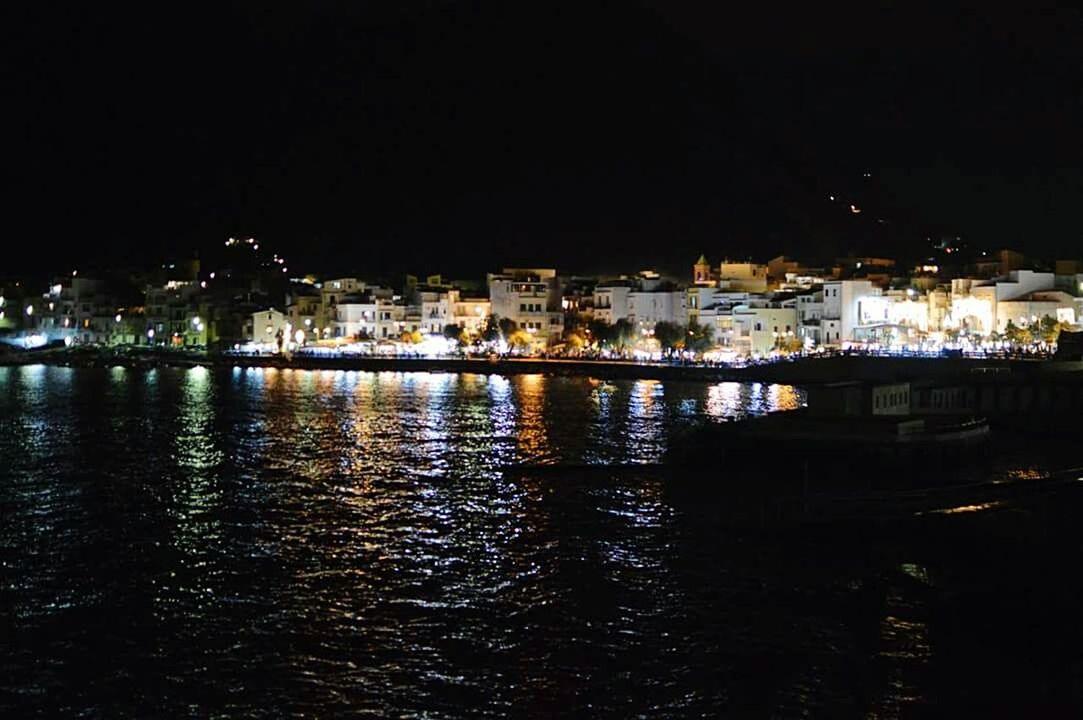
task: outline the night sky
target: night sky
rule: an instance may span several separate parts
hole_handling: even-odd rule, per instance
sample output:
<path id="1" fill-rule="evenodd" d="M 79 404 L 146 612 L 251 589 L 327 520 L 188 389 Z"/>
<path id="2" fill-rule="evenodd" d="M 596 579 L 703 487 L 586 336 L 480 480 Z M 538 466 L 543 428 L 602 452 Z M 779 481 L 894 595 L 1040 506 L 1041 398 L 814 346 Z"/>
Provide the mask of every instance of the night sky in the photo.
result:
<path id="1" fill-rule="evenodd" d="M 214 251 L 230 235 L 255 236 L 283 252 L 298 269 L 471 274 L 513 263 L 555 265 L 567 271 L 615 271 L 651 266 L 684 271 L 701 251 L 711 257 L 829 256 L 848 251 L 919 256 L 926 237 L 961 235 L 974 248 L 1013 247 L 1039 255 L 1083 257 L 1083 45 L 1079 12 L 1030 9 L 1023 15 L 881 13 L 871 9 L 844 11 L 816 4 L 797 12 L 778 6 L 732 11 L 716 3 L 343 2 L 108 5 L 28 3 L 8 14 L 4 87 L 5 165 L 13 181 L 3 212 L 4 262 L 10 269 L 141 262 Z"/>

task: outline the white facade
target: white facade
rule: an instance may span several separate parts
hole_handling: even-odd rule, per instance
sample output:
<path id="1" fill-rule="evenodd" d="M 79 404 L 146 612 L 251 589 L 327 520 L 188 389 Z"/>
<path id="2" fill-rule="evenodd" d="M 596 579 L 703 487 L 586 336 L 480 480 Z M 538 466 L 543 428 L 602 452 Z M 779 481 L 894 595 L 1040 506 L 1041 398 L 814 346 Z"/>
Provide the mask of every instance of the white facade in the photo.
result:
<path id="1" fill-rule="evenodd" d="M 593 298 L 594 303 L 593 314 L 595 319 L 612 325 L 620 319 L 626 319 L 628 314 L 628 295 L 632 289 L 625 286 L 597 286 L 594 291 Z"/>
<path id="2" fill-rule="evenodd" d="M 249 340 L 256 343 L 264 343 L 275 344 L 280 336 L 284 344 L 288 342 L 291 328 L 288 318 L 284 313 L 273 308 L 252 313 L 251 324 L 248 330 Z"/>
<path id="3" fill-rule="evenodd" d="M 1077 324 L 1076 299 L 1062 292 L 1038 292 L 1026 298 L 998 302 L 996 316 L 997 332 L 1004 333 L 1009 321 L 1020 327 L 1038 323 L 1047 316 L 1061 322 L 1071 325 Z"/>
<path id="4" fill-rule="evenodd" d="M 684 290 L 656 291 L 652 292 L 632 291 L 627 294 L 627 318 L 641 329 L 650 332 L 658 322 L 665 322 L 679 324 L 685 324 L 687 320 L 686 300 L 687 296 Z"/>
<path id="5" fill-rule="evenodd" d="M 766 355 L 781 348 L 791 339 L 798 336 L 798 313 L 795 302 L 786 307 L 753 307 L 742 305 L 733 308 L 729 333 L 729 337 L 723 337 L 721 344 L 730 347 L 740 355 Z"/>
<path id="6" fill-rule="evenodd" d="M 544 344 L 559 340 L 563 332 L 563 313 L 561 309 L 561 296 L 559 280 L 554 269 L 529 269 L 505 268 L 503 273 L 488 276 L 492 316 L 509 319 L 535 337 L 537 343 Z"/>
<path id="7" fill-rule="evenodd" d="M 452 323 L 462 328 L 472 335 L 478 335 L 484 330 L 488 317 L 492 314 L 491 303 L 487 298 L 461 298 L 456 291 L 452 306 Z"/>
<path id="8" fill-rule="evenodd" d="M 855 330 L 861 325 L 878 321 L 882 301 L 876 300 L 866 300 L 880 297 L 882 291 L 867 280 L 842 280 L 823 283 L 823 313 L 821 325 L 821 337 L 823 345 L 832 346 L 839 346 L 855 340 Z"/>
<path id="9" fill-rule="evenodd" d="M 337 305 L 333 333 L 333 337 L 353 339 L 375 338 L 377 334 L 377 299 L 353 295 L 344 297 Z"/>
<path id="10" fill-rule="evenodd" d="M 796 296 L 797 319 L 798 325 L 798 337 L 807 345 L 818 345 L 822 343 L 822 322 L 824 311 L 823 291 L 822 287 L 812 291 L 803 293 Z"/>

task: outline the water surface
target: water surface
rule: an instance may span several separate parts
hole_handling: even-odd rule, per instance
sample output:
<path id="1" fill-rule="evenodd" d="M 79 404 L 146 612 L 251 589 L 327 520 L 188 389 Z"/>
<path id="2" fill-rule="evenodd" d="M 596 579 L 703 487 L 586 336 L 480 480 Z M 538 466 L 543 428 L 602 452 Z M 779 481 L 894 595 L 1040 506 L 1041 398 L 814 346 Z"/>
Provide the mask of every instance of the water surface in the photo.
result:
<path id="1" fill-rule="evenodd" d="M 1075 495 L 1048 504 L 919 519 L 888 527 L 866 524 L 757 531 L 726 526 L 716 506 L 673 496 L 672 485 L 685 479 L 647 465 L 660 461 L 671 430 L 701 418 L 720 421 L 801 406 L 803 394 L 787 386 L 598 381 L 587 378 L 239 369 L 98 370 L 34 367 L 0 368 L 0 472 L 3 646 L 0 656 L 0 714 L 104 717 L 350 715 L 441 717 L 651 716 L 905 716 L 980 703 L 979 687 L 1013 672 L 1020 692 L 1004 694 L 1062 704 L 1072 700 L 1079 663 L 1078 645 L 1043 653 L 1025 645 L 1013 612 L 1028 612 L 1031 596 L 1017 594 L 1020 581 L 1042 590 L 1047 623 L 1078 601 L 1078 580 L 1050 581 L 1058 566 L 1080 560 L 1079 538 L 1057 534 L 1074 523 Z M 520 464 L 644 464 L 643 473 L 507 473 L 504 467 Z M 960 611 L 960 598 L 983 606 L 980 624 Z M 707 448 L 701 473 L 726 476 Z M 1025 637 L 1042 637 L 1043 619 L 1033 619 Z M 1009 471 L 1046 476 L 1042 468 L 1014 466 Z M 1060 624 L 1061 638 L 1080 631 Z"/>

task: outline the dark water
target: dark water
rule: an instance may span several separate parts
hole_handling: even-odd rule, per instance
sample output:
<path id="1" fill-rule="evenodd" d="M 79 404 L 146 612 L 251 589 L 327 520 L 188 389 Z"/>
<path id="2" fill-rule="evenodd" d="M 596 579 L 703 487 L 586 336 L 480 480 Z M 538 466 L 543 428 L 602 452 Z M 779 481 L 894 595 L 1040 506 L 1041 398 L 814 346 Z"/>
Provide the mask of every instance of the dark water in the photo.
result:
<path id="1" fill-rule="evenodd" d="M 729 477 L 708 447 L 699 470 L 627 472 L 501 472 L 516 463 L 654 463 L 665 449 L 669 430 L 703 416 L 720 420 L 799 406 L 803 397 L 790 387 L 598 381 L 573 378 L 237 370 L 84 370 L 0 367 L 0 613 L 0 717 L 301 716 L 928 717 L 986 709 L 1073 711 L 1083 696 L 1079 483 L 1049 485 L 1052 460 L 1025 454 L 980 471 L 1029 488 L 1009 501 L 940 508 L 946 511 L 771 528 L 731 525 L 720 501 L 670 491 L 699 477 L 754 484 L 756 477 Z"/>

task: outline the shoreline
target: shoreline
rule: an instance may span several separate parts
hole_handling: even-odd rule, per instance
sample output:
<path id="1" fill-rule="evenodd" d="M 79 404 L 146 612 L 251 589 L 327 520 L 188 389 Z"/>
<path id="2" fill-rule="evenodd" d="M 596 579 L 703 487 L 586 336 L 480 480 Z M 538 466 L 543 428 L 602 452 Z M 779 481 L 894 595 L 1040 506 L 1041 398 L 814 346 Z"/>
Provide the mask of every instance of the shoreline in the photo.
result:
<path id="1" fill-rule="evenodd" d="M 433 372 L 514 375 L 529 374 L 596 377 L 600 379 L 659 380 L 705 382 L 763 382 L 799 385 L 828 383 L 848 380 L 889 381 L 904 379 L 944 379 L 972 376 L 975 372 L 1013 375 L 1052 372 L 1083 372 L 1083 363 L 997 359 L 891 357 L 847 355 L 808 358 L 742 367 L 723 367 L 642 363 L 630 361 L 539 358 L 422 358 L 382 357 L 244 356 L 210 354 L 166 353 L 147 355 L 115 355 L 103 352 L 45 351 L 0 355 L 0 367 L 42 364 L 71 367 L 123 367 L 138 368 L 207 366 L 212 367 L 268 368 L 310 370 L 346 370 L 368 372 Z"/>

